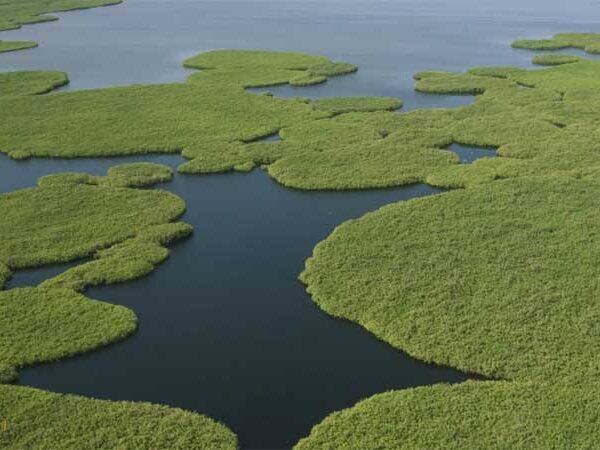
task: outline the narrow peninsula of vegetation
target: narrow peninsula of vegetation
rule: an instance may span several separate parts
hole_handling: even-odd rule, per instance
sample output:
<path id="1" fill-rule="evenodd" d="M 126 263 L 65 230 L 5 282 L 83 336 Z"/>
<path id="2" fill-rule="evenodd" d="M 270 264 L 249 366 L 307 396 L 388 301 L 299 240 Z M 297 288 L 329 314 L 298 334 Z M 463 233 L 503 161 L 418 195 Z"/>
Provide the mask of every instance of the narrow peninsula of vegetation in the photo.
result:
<path id="1" fill-rule="evenodd" d="M 354 407 L 332 414 L 313 429 L 309 437 L 301 440 L 293 450 L 367 450 L 480 449 L 525 450 L 594 449 L 597 443 L 598 427 L 595 417 L 599 392 L 597 386 L 591 383 L 583 389 L 563 384 L 540 384 L 497 381 L 493 382 L 468 382 L 456 385 L 436 385 L 429 387 L 382 393 L 360 402 Z"/>
<path id="2" fill-rule="evenodd" d="M 552 55 L 538 55 L 533 58 L 533 63 L 538 65 L 545 66 L 550 66 L 566 64 L 579 62 L 583 59 L 575 55 L 558 54 Z"/>
<path id="3" fill-rule="evenodd" d="M 69 82 L 67 75 L 63 72 L 53 71 L 18 71 L 16 72 L 4 72 L 0 73 L 0 98 L 4 96 L 25 95 L 37 95 L 46 93 L 65 85 Z"/>
<path id="4" fill-rule="evenodd" d="M 133 313 L 125 308 L 89 300 L 79 293 L 89 286 L 129 280 L 147 274 L 168 255 L 166 244 L 191 233 L 191 226 L 181 223 L 172 223 L 186 210 L 183 201 L 172 194 L 163 191 L 135 189 L 126 186 L 150 185 L 170 177 L 170 169 L 158 165 L 135 164 L 114 167 L 107 177 L 94 177 L 84 174 L 61 174 L 42 178 L 38 187 L 0 195 L 0 207 L 3 212 L 0 222 L 0 286 L 5 285 L 13 271 L 96 256 L 92 261 L 79 265 L 36 287 L 0 291 L 2 315 L 3 345 L 0 351 L 0 365 L 4 368 L 3 373 L 16 374 L 15 369 L 24 365 L 53 360 L 88 350 L 125 337 L 134 331 L 137 321 Z"/>
<path id="5" fill-rule="evenodd" d="M 14 51 L 27 49 L 37 47 L 38 43 L 31 41 L 0 41 L 0 53 Z"/>
<path id="6" fill-rule="evenodd" d="M 600 274 L 595 262 L 600 256 L 600 249 L 591 244 L 600 237 L 600 183 L 566 177 L 541 176 L 502 180 L 468 189 L 392 205 L 341 226 L 325 241 L 318 245 L 302 277 L 316 302 L 328 313 L 357 322 L 382 339 L 418 358 L 495 378 L 517 380 L 577 380 L 579 384 L 592 379 L 600 372 L 595 356 L 600 354 L 600 341 L 596 338 L 598 309 L 595 300 L 597 289 L 596 279 Z M 585 230 L 585 235 L 577 234 L 573 230 Z"/>

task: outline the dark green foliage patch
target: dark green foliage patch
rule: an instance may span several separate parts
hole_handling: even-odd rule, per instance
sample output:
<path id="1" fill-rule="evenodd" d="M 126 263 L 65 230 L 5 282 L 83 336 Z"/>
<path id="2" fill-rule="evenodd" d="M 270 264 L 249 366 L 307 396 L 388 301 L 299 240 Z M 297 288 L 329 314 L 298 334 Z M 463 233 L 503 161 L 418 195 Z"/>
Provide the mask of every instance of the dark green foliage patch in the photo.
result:
<path id="1" fill-rule="evenodd" d="M 236 436 L 224 426 L 202 415 L 173 408 L 146 403 L 98 400 L 72 395 L 57 394 L 19 386 L 0 385 L 0 410 L 9 414 L 8 430 L 1 435 L 4 448 L 24 449 L 31 448 L 43 450 L 71 450 L 92 449 L 107 450 L 120 449 L 235 450 L 239 448 Z"/>
<path id="2" fill-rule="evenodd" d="M 44 72 L 37 71 L 33 72 L 4 72 L 0 73 L 0 97 L 10 96 L 43 94 L 51 91 L 68 83 L 68 79 L 66 74 L 62 72 Z"/>
<path id="3" fill-rule="evenodd" d="M 4 41 L 0 40 L 0 53 L 5 52 L 15 51 L 37 47 L 38 43 L 31 41 Z"/>
<path id="4" fill-rule="evenodd" d="M 600 53 L 600 33 L 560 33 L 555 35 L 550 39 L 540 39 L 518 40 L 513 42 L 512 47 L 533 50 L 556 50 L 568 48 L 576 48 L 584 50 L 589 53 Z"/>
<path id="5" fill-rule="evenodd" d="M 118 165 L 105 177 L 92 177 L 86 174 L 64 174 L 41 178 L 39 187 L 22 190 L 0 196 L 0 208 L 3 212 L 0 218 L 0 280 L 3 286 L 13 271 L 94 256 L 93 260 L 69 270 L 37 287 L 0 291 L 3 343 L 0 349 L 0 364 L 9 373 L 20 366 L 66 357 L 122 339 L 134 331 L 137 323 L 134 313 L 128 309 L 90 300 L 80 294 L 88 286 L 126 281 L 150 273 L 154 267 L 168 256 L 166 245 L 191 233 L 191 226 L 174 221 L 186 210 L 182 200 L 172 194 L 160 191 L 132 189 L 123 186 L 149 184 L 170 178 L 172 172 L 167 167 L 151 164 Z"/>

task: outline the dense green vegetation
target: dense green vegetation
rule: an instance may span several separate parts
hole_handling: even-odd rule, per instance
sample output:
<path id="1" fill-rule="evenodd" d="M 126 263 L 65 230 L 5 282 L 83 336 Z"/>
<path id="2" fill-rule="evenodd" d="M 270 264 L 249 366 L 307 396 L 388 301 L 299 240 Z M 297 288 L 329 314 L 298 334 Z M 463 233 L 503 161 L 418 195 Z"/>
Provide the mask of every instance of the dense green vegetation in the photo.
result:
<path id="1" fill-rule="evenodd" d="M 463 187 L 505 178 L 543 174 L 583 178 L 596 176 L 599 162 L 596 143 L 597 92 L 600 87 L 600 79 L 597 75 L 600 64 L 596 61 L 582 60 L 578 62 L 551 67 L 541 70 L 526 70 L 506 67 L 473 69 L 464 74 L 431 73 L 418 75 L 417 90 L 433 93 L 461 94 L 468 91 L 481 93 L 472 106 L 458 109 L 452 113 L 454 121 L 447 129 L 451 134 L 454 141 L 468 145 L 497 148 L 500 158 L 478 160 L 473 165 L 449 167 L 430 174 L 426 179 L 428 183 L 445 187 Z"/>
<path id="2" fill-rule="evenodd" d="M 423 110 L 400 114 L 390 111 L 402 105 L 396 99 L 340 98 L 311 101 L 303 98 L 286 99 L 248 93 L 243 87 L 287 82 L 310 73 L 331 74 L 348 66 L 304 54 L 230 51 L 214 51 L 187 60 L 186 66 L 205 69 L 191 76 L 186 83 L 151 86 L 135 86 L 41 96 L 10 95 L 0 98 L 0 148 L 16 159 L 32 156 L 70 157 L 178 151 L 191 160 L 178 167 L 183 173 L 208 173 L 234 170 L 247 171 L 260 164 L 280 183 L 299 189 L 342 189 L 387 187 L 423 181 L 445 187 L 461 187 L 508 177 L 550 173 L 584 176 L 594 173 L 599 164 L 594 113 L 598 106 L 594 91 L 600 88 L 600 62 L 582 59 L 540 70 L 525 70 L 511 67 L 473 69 L 462 75 L 438 72 L 417 74 L 417 89 L 422 92 L 477 95 L 473 105 L 452 110 Z M 457 156 L 445 149 L 452 143 L 497 148 L 500 158 L 484 158 L 471 165 L 460 165 Z M 256 142 L 262 137 L 277 133 L 284 139 L 279 142 Z M 568 61 L 555 55 L 545 64 Z"/>
<path id="3" fill-rule="evenodd" d="M 154 226 L 139 233 L 133 238 L 104 250 L 99 250 L 96 254 L 94 260 L 70 269 L 55 277 L 42 283 L 40 288 L 62 288 L 67 287 L 76 291 L 83 291 L 86 287 L 122 282 L 141 277 L 151 273 L 156 265 L 168 258 L 168 251 L 164 246 L 174 241 L 187 236 L 192 232 L 191 226 L 181 223 L 173 223 Z"/>
<path id="4" fill-rule="evenodd" d="M 68 83 L 68 78 L 66 74 L 62 72 L 52 71 L 28 71 L 30 72 L 21 71 L 19 72 L 4 72 L 0 73 L 0 97 L 9 96 L 35 95 L 49 92 Z"/>
<path id="5" fill-rule="evenodd" d="M 19 288 L 0 292 L 0 324 L 2 328 L 3 343 L 0 349 L 0 365 L 14 368 L 43 361 L 52 361 L 90 350 L 123 339 L 136 329 L 137 321 L 134 313 L 126 308 L 91 300 L 69 289 Z"/>
<path id="6" fill-rule="evenodd" d="M 0 289 L 15 270 L 88 257 L 93 258 L 35 287 L 0 290 L 0 327 L 2 331 L 0 350 L 0 384 L 16 380 L 18 367 L 64 358 L 123 339 L 135 331 L 137 324 L 135 313 L 127 308 L 93 300 L 81 294 L 89 286 L 127 281 L 150 273 L 156 265 L 168 257 L 167 244 L 191 234 L 191 225 L 175 221 L 184 211 L 185 207 L 181 199 L 167 192 L 130 188 L 148 186 L 169 180 L 173 173 L 167 166 L 139 163 L 112 167 L 104 178 L 75 172 L 40 178 L 39 186 L 0 196 Z M 237 449 L 237 439 L 227 428 L 201 415 L 176 409 L 147 404 L 103 401 L 50 393 L 18 386 L 0 385 L 0 409 L 10 421 L 9 431 L 2 433 L 2 444 L 11 448 L 69 449 L 92 448 L 132 448 Z"/>
<path id="7" fill-rule="evenodd" d="M 32 41 L 4 41 L 0 40 L 0 53 L 5 52 L 21 50 L 36 47 L 38 44 Z"/>
<path id="8" fill-rule="evenodd" d="M 533 63 L 539 65 L 546 66 L 550 66 L 579 62 L 583 59 L 575 55 L 558 54 L 554 54 L 552 55 L 538 55 L 533 58 Z"/>
<path id="9" fill-rule="evenodd" d="M 131 164 L 112 168 L 107 177 L 90 177 L 85 174 L 64 174 L 45 177 L 40 180 L 40 187 L 27 189 L 0 196 L 0 249 L 3 285 L 9 278 L 11 271 L 94 256 L 93 260 L 73 268 L 35 288 L 14 289 L 0 292 L 2 315 L 3 343 L 0 349 L 0 366 L 7 368 L 57 359 L 94 348 L 123 338 L 134 331 L 137 322 L 134 313 L 125 308 L 88 300 L 80 294 L 87 286 L 119 282 L 145 275 L 169 255 L 165 245 L 191 233 L 191 226 L 181 223 L 171 223 L 184 212 L 184 203 L 177 197 L 167 192 L 122 188 L 128 185 L 150 185 L 171 176 L 169 168 L 152 164 Z"/>
<path id="10" fill-rule="evenodd" d="M 453 166 L 428 174 L 427 183 L 467 189 L 388 206 L 337 228 L 331 236 L 317 246 L 301 277 L 316 303 L 329 314 L 357 322 L 383 340 L 417 358 L 507 381 L 471 382 L 456 386 L 440 385 L 377 395 L 346 410 L 332 414 L 297 445 L 297 449 L 352 449 L 491 448 L 506 449 L 593 448 L 600 432 L 595 412 L 600 405 L 594 380 L 600 374 L 598 332 L 598 253 L 595 243 L 600 237 L 598 202 L 600 192 L 598 135 L 600 78 L 600 63 L 558 54 L 535 59 L 536 63 L 554 67 L 532 71 L 507 67 L 473 69 L 464 74 L 433 72 L 417 74 L 417 90 L 430 93 L 479 95 L 473 105 L 450 112 L 446 123 L 435 123 L 452 141 L 470 145 L 496 147 L 501 158 L 479 160 L 468 166 Z"/>
<path id="11" fill-rule="evenodd" d="M 328 99 L 311 102 L 305 99 L 285 99 L 247 93 L 243 87 L 290 82 L 298 77 L 330 76 L 355 70 L 354 66 L 330 62 L 325 58 L 293 53 L 270 53 L 254 51 L 215 51 L 187 60 L 186 66 L 205 69 L 191 76 L 186 83 L 154 86 L 138 86 L 30 97 L 5 97 L 0 100 L 0 148 L 13 157 L 42 156 L 74 157 L 157 152 L 180 152 L 191 161 L 181 165 L 179 171 L 189 173 L 203 173 L 233 170 L 249 170 L 256 165 L 269 165 L 268 170 L 281 183 L 304 189 L 334 189 L 389 186 L 420 181 L 435 168 L 457 164 L 459 158 L 442 148 L 452 143 L 450 138 L 408 130 L 421 121 L 426 128 L 444 113 L 399 115 L 389 111 L 402 106 L 398 100 L 373 98 Z M 254 142 L 278 131 L 285 140 L 277 143 Z M 48 129 L 58 130 L 49 135 Z"/>
<path id="12" fill-rule="evenodd" d="M 497 378 L 516 380 L 592 379 L 600 373 L 600 366 L 596 362 L 600 349 L 596 326 L 599 310 L 596 299 L 600 270 L 596 264 L 600 251 L 593 243 L 600 238 L 600 183 L 566 178 L 540 177 L 503 180 L 468 189 L 392 205 L 341 226 L 325 241 L 318 245 L 302 276 L 314 300 L 328 313 L 357 322 L 382 339 L 418 358 Z"/>
<path id="13" fill-rule="evenodd" d="M 190 81 L 206 81 L 223 85 L 250 87 L 270 86 L 280 84 L 287 84 L 299 86 L 306 86 L 326 82 L 329 77 L 355 72 L 359 69 L 355 65 L 342 63 L 334 63 L 323 57 L 294 52 L 277 52 L 246 50 L 220 50 L 200 54 L 183 62 L 185 67 L 203 70 L 190 77 Z"/>
<path id="14" fill-rule="evenodd" d="M 96 251 L 133 238 L 155 226 L 171 222 L 179 217 L 186 210 L 183 201 L 175 195 L 161 191 L 117 188 L 109 185 L 96 186 L 75 181 L 59 183 L 49 181 L 58 178 L 54 176 L 42 179 L 41 187 L 26 189 L 0 196 L 0 207 L 4 212 L 0 220 L 0 249 L 1 261 L 7 267 L 15 270 L 47 264 L 68 261 L 88 256 Z"/>
<path id="15" fill-rule="evenodd" d="M 179 409 L 145 403 L 120 402 L 97 400 L 71 395 L 56 394 L 18 386 L 0 385 L 0 410 L 9 417 L 8 430 L 2 434 L 2 447 L 20 449 L 33 448 L 42 450 L 123 449 L 234 450 L 238 448 L 236 436 L 225 427 L 206 417 Z"/>
<path id="16" fill-rule="evenodd" d="M 352 408 L 334 413 L 314 428 L 310 436 L 302 440 L 295 446 L 294 450 L 344 450 L 397 449 L 414 450 L 433 449 L 456 450 L 474 449 L 527 450 L 591 449 L 596 447 L 598 434 L 597 410 L 599 393 L 598 388 L 592 381 L 585 388 L 559 384 L 540 384 L 517 382 L 470 382 L 457 385 L 440 385 L 379 394 L 361 402 Z"/>
<path id="17" fill-rule="evenodd" d="M 555 35 L 550 39 L 538 39 L 518 40 L 513 42 L 512 47 L 533 50 L 556 50 L 568 48 L 578 48 L 584 50 L 589 53 L 600 53 L 600 33 L 560 33 Z"/>
<path id="18" fill-rule="evenodd" d="M 401 101 L 396 99 L 365 97 L 334 97 L 330 98 L 323 98 L 315 100 L 312 104 L 317 110 L 321 110 L 329 112 L 333 114 L 341 114 L 355 112 L 393 111 L 400 109 L 403 105 Z"/>
<path id="19" fill-rule="evenodd" d="M 163 165 L 151 163 L 126 163 L 109 168 L 107 176 L 94 176 L 84 173 L 62 173 L 45 176 L 40 178 L 38 184 L 43 187 L 55 185 L 81 184 L 110 186 L 115 187 L 145 187 L 164 182 L 171 181 L 174 172 L 168 167 Z"/>

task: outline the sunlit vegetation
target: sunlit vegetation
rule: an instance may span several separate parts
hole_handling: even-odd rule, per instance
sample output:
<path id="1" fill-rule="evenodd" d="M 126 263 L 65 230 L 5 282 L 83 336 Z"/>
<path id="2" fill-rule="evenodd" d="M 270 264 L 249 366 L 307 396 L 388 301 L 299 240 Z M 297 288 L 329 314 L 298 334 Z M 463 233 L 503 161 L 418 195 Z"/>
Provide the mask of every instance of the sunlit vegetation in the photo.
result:
<path id="1" fill-rule="evenodd" d="M 225 450 L 236 450 L 238 446 L 236 436 L 224 426 L 202 415 L 173 408 L 146 403 L 121 402 L 91 399 L 73 395 L 56 394 L 19 386 L 0 385 L 0 410 L 5 414 L 10 412 L 6 432 L 2 432 L 2 447 L 20 449 L 33 448 L 42 450 L 121 449 Z"/>
<path id="2" fill-rule="evenodd" d="M 302 277 L 315 301 L 328 313 L 357 322 L 382 339 L 418 358 L 497 378 L 517 380 L 591 379 L 600 373 L 600 365 L 596 363 L 600 350 L 595 322 L 600 311 L 596 301 L 600 271 L 595 262 L 600 256 L 600 249 L 590 244 L 600 237 L 600 183 L 559 177 L 538 177 L 503 180 L 468 189 L 392 205 L 341 226 L 325 241 L 318 245 Z"/>
<path id="3" fill-rule="evenodd" d="M 0 148 L 14 158 L 33 156 L 78 157 L 141 153 L 181 153 L 191 161 L 180 165 L 179 170 L 186 173 L 207 173 L 234 170 L 247 171 L 258 165 L 266 165 L 273 176 L 283 184 L 304 189 L 335 189 L 390 186 L 421 181 L 432 169 L 458 164 L 455 155 L 442 149 L 452 142 L 447 135 L 440 140 L 435 132 L 424 135 L 416 130 L 409 130 L 409 137 L 399 133 L 422 121 L 426 127 L 441 114 L 400 116 L 391 111 L 402 105 L 396 99 L 364 98 L 331 99 L 315 101 L 299 98 L 289 100 L 245 92 L 244 87 L 293 82 L 297 77 L 332 76 L 357 70 L 355 66 L 332 62 L 325 58 L 305 54 L 226 50 L 206 53 L 186 61 L 186 66 L 204 69 L 190 76 L 186 83 L 154 86 L 136 86 L 23 98 L 13 96 L 0 100 Z M 260 138 L 279 132 L 285 139 L 281 142 L 255 142 Z"/>
<path id="4" fill-rule="evenodd" d="M 31 71 L 27 72 L 21 71 L 19 72 L 4 72 L 0 73 L 0 97 L 9 96 L 35 95 L 49 92 L 68 83 L 68 77 L 64 72 L 48 71 L 44 72 L 40 71 Z"/>
<path id="5" fill-rule="evenodd" d="M 600 87 L 600 62 L 583 59 L 540 70 L 528 70 L 506 67 L 473 69 L 464 74 L 433 72 L 418 74 L 417 90 L 428 93 L 478 95 L 472 105 L 452 110 L 423 110 L 399 114 L 393 111 L 402 105 L 398 100 L 377 98 L 287 99 L 245 92 L 244 87 L 286 82 L 309 73 L 329 74 L 351 70 L 349 66 L 305 54 L 232 51 L 212 51 L 186 61 L 189 67 L 204 68 L 185 83 L 150 86 L 136 86 L 38 96 L 11 95 L 0 98 L 0 148 L 14 158 L 41 156 L 77 157 L 143 153 L 179 153 L 191 160 L 178 167 L 179 172 L 200 174 L 235 170 L 246 171 L 262 165 L 280 184 L 301 189 L 348 189 L 386 187 L 425 181 L 443 187 L 461 187 L 503 178 L 548 172 L 584 176 L 594 173 L 599 164 L 594 113 L 599 105 L 594 91 Z M 484 158 L 467 167 L 460 165 L 457 156 L 445 149 L 453 143 L 498 149 L 499 159 Z M 283 141 L 260 143 L 259 139 L 278 132 Z"/>
<path id="6" fill-rule="evenodd" d="M 310 436 L 300 441 L 293 450 L 366 450 L 395 449 L 411 450 L 434 449 L 455 450 L 474 449 L 539 450 L 558 449 L 595 449 L 598 436 L 598 426 L 595 411 L 600 393 L 597 386 L 591 382 L 584 386 L 574 386 L 563 384 L 538 384 L 523 382 L 469 382 L 458 385 L 440 385 L 379 394 L 361 402 L 352 408 L 334 413 L 314 428 Z"/>
<path id="7" fill-rule="evenodd" d="M 466 166 L 451 166 L 428 174 L 426 182 L 440 186 L 466 189 L 392 205 L 342 225 L 316 248 L 301 277 L 313 299 L 326 313 L 356 322 L 381 339 L 419 359 L 482 374 L 499 381 L 434 386 L 380 394 L 327 418 L 297 445 L 296 449 L 339 449 L 504 448 L 509 449 L 592 448 L 599 435 L 595 411 L 600 405 L 594 381 L 600 373 L 598 331 L 598 252 L 594 243 L 599 239 L 600 151 L 598 144 L 600 63 L 559 54 L 537 58 L 535 62 L 554 67 L 535 71 L 506 67 L 473 69 L 464 74 L 433 72 L 417 74 L 417 87 L 421 92 L 478 95 L 473 104 L 450 112 L 448 123 L 435 122 L 455 143 L 498 148 L 499 158 L 484 158 Z"/>
<path id="8" fill-rule="evenodd" d="M 127 163 L 111 167 L 108 171 L 107 176 L 95 176 L 84 173 L 63 173 L 45 176 L 41 177 L 37 184 L 43 187 L 55 185 L 83 184 L 94 185 L 100 185 L 118 187 L 145 187 L 160 183 L 166 182 L 172 179 L 173 173 L 172 169 L 163 165 L 151 163 Z"/>
<path id="9" fill-rule="evenodd" d="M 37 43 L 32 41 L 4 41 L 0 40 L 0 53 L 20 50 L 32 48 L 37 46 Z"/>
<path id="10" fill-rule="evenodd" d="M 464 74 L 452 74 L 438 73 L 421 77 L 417 84 L 419 90 L 435 93 L 462 93 L 466 90 L 472 89 L 481 92 L 472 106 L 458 109 L 453 113 L 454 122 L 450 129 L 453 141 L 467 145 L 498 148 L 499 158 L 480 160 L 469 166 L 458 166 L 442 169 L 430 174 L 426 179 L 428 183 L 444 187 L 464 187 L 492 181 L 502 178 L 543 174 L 582 178 L 595 177 L 600 164 L 598 149 L 596 142 L 598 97 L 596 92 L 600 87 L 600 79 L 597 75 L 600 65 L 598 61 L 583 60 L 540 70 L 526 70 L 515 68 L 475 68 Z"/>
<path id="11" fill-rule="evenodd" d="M 69 289 L 18 288 L 6 291 L 0 291 L 0 323 L 2 327 L 3 344 L 0 348 L 0 362 L 2 366 L 15 368 L 44 361 L 52 361 L 90 350 L 123 339 L 137 328 L 137 320 L 133 311 L 121 306 L 112 305 L 92 300 Z"/>
<path id="12" fill-rule="evenodd" d="M 549 39 L 538 39 L 518 40 L 513 42 L 512 47 L 533 50 L 556 50 L 568 48 L 576 48 L 581 49 L 589 53 L 600 53 L 600 33 L 560 33 Z"/>
<path id="13" fill-rule="evenodd" d="M 335 114 L 341 114 L 353 112 L 363 112 L 386 111 L 386 110 L 393 111 L 401 108 L 403 104 L 400 100 L 383 98 L 369 97 L 333 97 L 331 98 L 324 98 L 318 99 L 313 102 L 313 106 L 318 110 L 326 111 Z"/>
<path id="14" fill-rule="evenodd" d="M 191 234 L 192 230 L 191 226 L 183 223 L 171 223 L 152 227 L 140 233 L 135 237 L 106 249 L 97 252 L 93 261 L 82 264 L 68 270 L 57 276 L 42 283 L 40 288 L 60 288 L 67 287 L 76 291 L 82 291 L 89 287 L 122 282 L 142 277 L 151 273 L 156 265 L 164 261 L 168 256 L 168 250 L 164 247 L 174 241 L 185 237 Z"/>
<path id="15" fill-rule="evenodd" d="M 458 164 L 458 157 L 453 153 L 443 149 L 452 143 L 451 135 L 435 129 L 435 122 L 440 124 L 449 119 L 448 112 L 439 110 L 427 115 L 418 111 L 400 115 L 392 112 L 350 113 L 337 116 L 331 119 L 285 128 L 280 132 L 284 142 L 271 145 L 283 155 L 267 167 L 268 173 L 281 183 L 290 187 L 308 189 L 353 189 L 395 186 L 423 181 L 428 174 L 438 169 Z M 251 145 L 251 150 L 267 148 L 268 143 Z M 414 126 L 432 127 L 428 133 L 419 132 Z"/>
<path id="16" fill-rule="evenodd" d="M 533 58 L 533 63 L 538 65 L 547 66 L 551 66 L 579 62 L 583 59 L 575 55 L 557 54 L 551 54 L 549 55 L 538 55 Z"/>
<path id="17" fill-rule="evenodd" d="M 389 206 L 339 227 L 327 240 L 318 245 L 302 276 L 315 302 L 329 314 L 357 322 L 378 337 L 417 358 L 507 380 L 511 382 L 473 382 L 460 386 L 443 385 L 377 395 L 347 410 L 332 414 L 299 443 L 297 449 L 341 449 L 500 448 L 512 449 L 591 448 L 599 436 L 595 411 L 600 405 L 595 379 L 600 375 L 598 329 L 598 248 L 594 243 L 600 238 L 599 181 L 542 176 L 499 181 L 475 188 Z"/>
<path id="18" fill-rule="evenodd" d="M 186 61 L 186 67 L 202 69 L 183 83 L 37 95 L 48 90 L 21 86 L 18 76 L 7 84 L 14 92 L 0 96 L 0 149 L 14 158 L 102 156 L 141 153 L 180 153 L 189 160 L 177 169 L 187 173 L 208 173 L 264 167 L 277 182 L 299 189 L 355 189 L 385 187 L 421 182 L 461 190 L 389 206 L 343 225 L 317 247 L 302 276 L 316 303 L 327 313 L 357 322 L 381 339 L 417 358 L 504 380 L 422 388 L 379 395 L 328 418 L 297 446 L 303 448 L 589 448 L 598 436 L 593 420 L 599 397 L 591 382 L 599 373 L 598 298 L 600 219 L 600 62 L 560 55 L 540 56 L 534 62 L 551 67 L 533 70 L 508 67 L 475 68 L 463 74 L 432 72 L 416 74 L 418 90 L 429 94 L 476 95 L 472 105 L 454 109 L 417 110 L 398 115 L 399 100 L 354 98 L 311 100 L 300 98 L 287 99 L 248 93 L 245 88 L 277 84 L 310 85 L 354 71 L 357 67 L 306 54 L 224 50 L 205 53 Z M 84 257 L 95 258 L 33 288 L 3 292 L 17 317 L 25 311 L 19 296 L 41 305 L 40 322 L 58 292 L 69 309 L 85 302 L 82 326 L 62 327 L 70 343 L 51 345 L 55 334 L 26 317 L 21 320 L 37 329 L 28 339 L 48 342 L 44 352 L 5 354 L 0 361 L 0 378 L 10 379 L 21 365 L 63 357 L 124 337 L 135 326 L 124 309 L 110 310 L 117 318 L 86 327 L 87 320 L 110 306 L 81 297 L 85 287 L 128 280 L 148 273 L 168 255 L 165 245 L 192 232 L 185 224 L 172 223 L 184 212 L 182 200 L 163 192 L 130 188 L 167 181 L 171 170 L 151 165 L 132 165 L 113 169 L 105 178 L 75 173 L 44 177 L 37 188 L 0 196 L 0 207 L 10 213 L 0 219 L 0 281 L 7 281 L 11 270 Z M 514 44 L 521 47 L 554 48 L 576 47 L 594 51 L 594 35 L 568 35 L 548 41 Z M 498 158 L 482 158 L 469 165 L 460 165 L 457 155 L 446 149 L 454 143 L 498 149 Z M 276 133 L 283 139 L 275 143 L 259 140 Z"/>
<path id="19" fill-rule="evenodd" d="M 63 262 L 88 256 L 95 251 L 132 238 L 150 227 L 170 222 L 178 218 L 186 210 L 183 201 L 175 195 L 162 191 L 113 188 L 109 186 L 96 186 L 83 183 L 46 183 L 42 181 L 42 186 L 18 191 L 0 196 L 0 207 L 3 213 L 0 219 L 0 252 L 2 263 L 11 269 L 20 269 L 52 263 Z"/>
<path id="20" fill-rule="evenodd" d="M 432 94 L 472 95 L 477 95 L 482 94 L 487 90 L 496 87 L 506 87 L 507 83 L 498 76 L 480 76 L 469 74 L 465 75 L 442 72 L 425 72 L 415 74 L 414 77 L 417 81 L 416 90 L 420 92 Z"/>

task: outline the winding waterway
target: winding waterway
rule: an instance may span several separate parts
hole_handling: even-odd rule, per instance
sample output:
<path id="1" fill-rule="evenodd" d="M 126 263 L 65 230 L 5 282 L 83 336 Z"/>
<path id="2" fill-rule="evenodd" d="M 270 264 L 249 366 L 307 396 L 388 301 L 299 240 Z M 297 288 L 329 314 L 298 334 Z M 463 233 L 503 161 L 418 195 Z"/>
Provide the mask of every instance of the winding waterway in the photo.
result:
<path id="1" fill-rule="evenodd" d="M 140 330 L 126 341 L 79 357 L 24 369 L 20 382 L 54 391 L 74 393 L 110 399 L 145 400 L 196 410 L 223 421 L 238 433 L 245 448 L 288 448 L 328 413 L 350 405 L 367 396 L 390 389 L 435 383 L 463 381 L 467 377 L 458 372 L 421 363 L 377 340 L 356 325 L 328 317 L 313 304 L 296 278 L 315 244 L 326 237 L 337 224 L 388 203 L 436 193 L 436 189 L 421 185 L 387 190 L 355 192 L 302 192 L 283 188 L 258 169 L 252 173 L 208 176 L 178 176 L 164 187 L 186 199 L 188 211 L 182 219 L 194 225 L 195 235 L 172 248 L 171 258 L 149 277 L 129 283 L 90 290 L 91 297 L 131 307 L 139 316 Z M 2 191 L 30 184 L 41 174 L 79 169 L 100 174 L 112 164 L 149 158 L 133 157 L 110 161 L 80 160 L 39 160 L 18 162 L 2 159 Z M 36 283 L 58 271 L 54 267 L 17 273 L 11 283 L 15 286 Z M 179 157 L 157 156 L 150 160 L 175 165 Z"/>
<path id="2" fill-rule="evenodd" d="M 377 392 L 442 382 L 461 382 L 468 376 L 453 370 L 421 363 L 377 340 L 357 325 L 329 317 L 314 305 L 297 278 L 314 246 L 342 222 L 389 203 L 439 193 L 424 184 L 393 189 L 344 192 L 303 192 L 282 188 L 260 169 L 250 173 L 203 176 L 176 175 L 172 182 L 159 186 L 183 197 L 189 209 L 183 219 L 195 226 L 194 236 L 172 247 L 171 257 L 148 278 L 89 291 L 90 297 L 128 306 L 137 313 L 141 325 L 137 333 L 125 341 L 82 356 L 22 370 L 20 383 L 46 389 L 109 399 L 150 401 L 198 411 L 226 423 L 238 436 L 245 449 L 287 449 L 328 414 Z M 121 84 L 181 81 L 189 72 L 179 66 L 183 58 L 200 51 L 226 47 L 308 51 L 362 65 L 359 73 L 299 91 L 285 86 L 271 89 L 278 95 L 387 95 L 401 98 L 409 108 L 434 106 L 453 107 L 472 101 L 469 97 L 426 96 L 413 92 L 412 73 L 423 70 L 460 70 L 479 65 L 528 65 L 533 54 L 509 48 L 510 41 L 518 37 L 546 36 L 559 31 L 599 31 L 600 21 L 591 18 L 592 2 L 523 2 L 456 1 L 451 6 L 441 1 L 334 0 L 192 1 L 128 0 L 121 6 L 60 14 L 61 20 L 3 33 L 2 39 L 40 40 L 40 48 L 0 56 L 0 70 L 55 68 L 69 72 L 72 82 L 68 90 Z M 114 164 L 132 161 L 155 161 L 175 167 L 182 159 L 178 156 L 143 156 L 107 159 L 13 161 L 0 155 L 0 193 L 30 186 L 42 175 L 66 171 L 83 171 L 101 175 Z M 36 284 L 66 268 L 59 266 L 16 274 L 9 287 Z M 495 152 L 453 146 L 464 164 Z"/>

